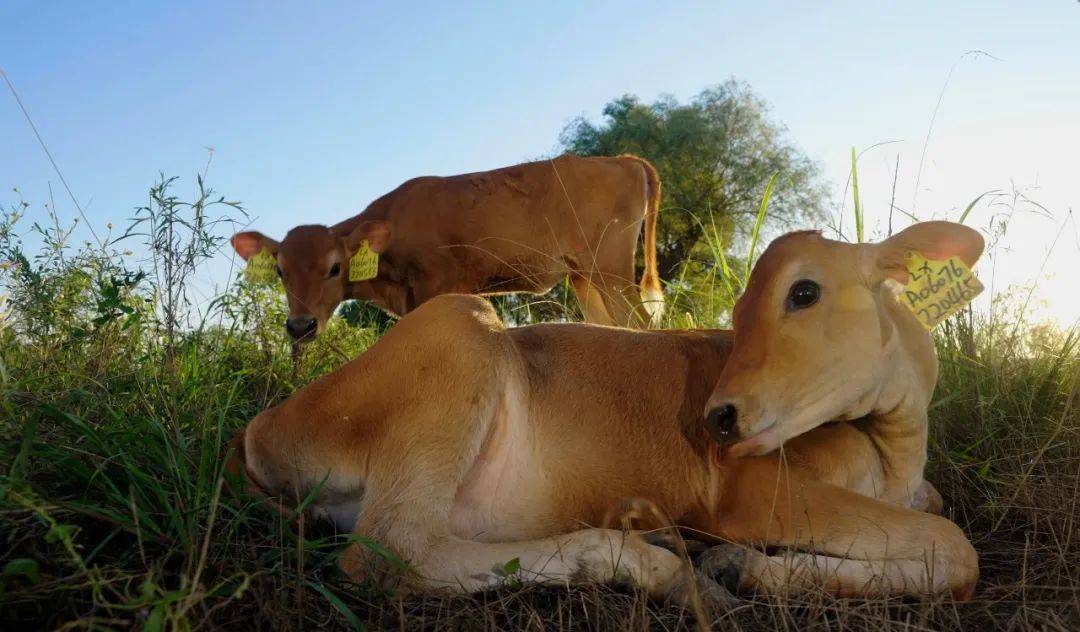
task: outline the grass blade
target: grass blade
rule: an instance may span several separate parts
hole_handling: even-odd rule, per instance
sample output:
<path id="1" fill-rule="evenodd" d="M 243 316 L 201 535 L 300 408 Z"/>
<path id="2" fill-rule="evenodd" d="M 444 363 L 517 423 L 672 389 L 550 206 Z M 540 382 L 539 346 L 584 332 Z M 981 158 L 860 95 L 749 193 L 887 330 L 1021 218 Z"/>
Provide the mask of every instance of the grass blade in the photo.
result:
<path id="1" fill-rule="evenodd" d="M 364 626 L 356 615 L 341 599 L 322 584 L 309 581 L 306 584 L 319 593 L 340 612 L 347 621 L 353 630 L 364 630 Z"/>
<path id="2" fill-rule="evenodd" d="M 856 236 L 858 244 L 864 241 L 864 222 L 862 209 L 860 200 L 857 170 L 857 157 L 855 148 L 851 147 L 851 177 L 853 196 L 854 211 L 856 227 Z"/>
<path id="3" fill-rule="evenodd" d="M 772 175 L 767 185 L 761 201 L 752 231 L 751 240 L 746 260 L 743 281 L 744 286 L 749 277 L 756 248 L 768 206 L 779 172 Z"/>
<path id="4" fill-rule="evenodd" d="M 995 189 L 984 192 L 972 200 L 967 206 L 957 221 L 962 224 L 979 201 L 988 194 L 999 192 Z"/>

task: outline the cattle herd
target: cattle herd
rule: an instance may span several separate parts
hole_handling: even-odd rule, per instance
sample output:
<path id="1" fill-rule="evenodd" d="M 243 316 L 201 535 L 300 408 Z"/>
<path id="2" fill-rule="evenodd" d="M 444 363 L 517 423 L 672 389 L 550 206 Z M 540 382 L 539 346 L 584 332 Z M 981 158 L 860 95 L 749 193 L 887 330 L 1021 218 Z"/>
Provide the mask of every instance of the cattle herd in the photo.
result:
<path id="1" fill-rule="evenodd" d="M 978 556 L 963 531 L 940 514 L 944 501 L 925 477 L 928 405 L 937 380 L 937 360 L 929 327 L 902 298 L 936 293 L 946 283 L 915 271 L 910 261 L 939 262 L 952 283 L 977 287 L 969 272 L 983 252 L 980 233 L 949 222 L 919 222 L 878 243 L 845 243 L 805 230 L 775 239 L 758 260 L 733 313 L 733 330 L 656 330 L 664 306 L 654 246 L 661 187 L 655 168 L 639 157 L 588 158 L 568 156 L 485 172 L 410 180 L 335 226 L 297 226 L 278 241 L 256 232 L 237 233 L 231 242 L 243 259 L 271 261 L 289 297 L 288 333 L 299 344 L 320 334 L 339 302 L 365 299 L 401 319 L 364 353 L 255 417 L 230 443 L 227 470 L 236 490 L 329 520 L 343 532 L 365 536 L 342 554 L 340 567 L 356 581 L 384 582 L 406 592 L 482 590 L 502 584 L 511 559 L 519 581 L 556 584 L 620 580 L 640 587 L 658 599 L 685 600 L 701 591 L 824 592 L 844 596 L 894 595 L 970 597 L 978 577 Z M 546 291 L 566 279 L 588 323 L 552 323 L 506 328 L 483 295 Z M 692 537 L 708 546 L 691 565 L 675 536 Z M 634 282 L 636 247 L 642 231 L 644 274 Z M 406 565 L 390 563 L 377 541 Z"/>

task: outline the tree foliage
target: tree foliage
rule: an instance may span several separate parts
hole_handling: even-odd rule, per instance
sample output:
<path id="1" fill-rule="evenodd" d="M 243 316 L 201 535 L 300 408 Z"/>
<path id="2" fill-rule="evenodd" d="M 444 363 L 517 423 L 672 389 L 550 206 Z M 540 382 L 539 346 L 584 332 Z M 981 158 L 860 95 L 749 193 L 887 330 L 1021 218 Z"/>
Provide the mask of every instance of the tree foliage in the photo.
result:
<path id="1" fill-rule="evenodd" d="M 779 174 L 766 217 L 766 229 L 786 230 L 824 218 L 827 193 L 817 166 L 786 138 L 786 127 L 769 119 L 768 105 L 743 83 L 731 80 L 702 92 L 684 105 L 669 96 L 647 105 L 631 94 L 611 101 L 603 109 L 604 120 L 598 124 L 581 117 L 568 124 L 560 136 L 563 149 L 579 155 L 614 155 L 631 152 L 652 161 L 664 182 L 657 243 L 661 275 L 669 281 L 681 275 L 698 276 L 717 266 L 716 244 L 706 239 L 706 231 L 716 227 L 725 255 L 746 251 L 739 248 L 751 233 L 764 189 L 773 174 Z"/>

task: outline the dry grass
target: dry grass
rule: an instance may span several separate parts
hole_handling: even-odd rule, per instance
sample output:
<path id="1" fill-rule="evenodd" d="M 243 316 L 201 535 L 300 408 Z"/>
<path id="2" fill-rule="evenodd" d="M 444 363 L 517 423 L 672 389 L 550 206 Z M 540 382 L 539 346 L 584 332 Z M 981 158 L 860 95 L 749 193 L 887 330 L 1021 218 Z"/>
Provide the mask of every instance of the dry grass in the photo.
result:
<path id="1" fill-rule="evenodd" d="M 309 629 L 313 627 L 387 629 L 701 629 L 688 609 L 653 602 L 629 589 L 601 585 L 567 589 L 512 586 L 478 595 L 404 599 L 349 582 L 336 570 L 335 557 L 345 541 L 322 527 L 285 522 L 263 508 L 214 498 L 222 439 L 265 404 L 292 390 L 287 355 L 280 352 L 268 366 L 260 349 L 237 338 L 203 335 L 178 352 L 171 385 L 153 371 L 110 363 L 99 366 L 94 348 L 53 351 L 48 359 L 27 348 L 5 355 L 6 364 L 31 370 L 6 393 L 3 528 L 0 563 L 33 559 L 37 578 L 7 573 L 0 602 L 4 621 L 19 628 L 166 629 L 193 627 L 209 629 Z M 837 600 L 821 594 L 771 598 L 742 594 L 734 604 L 708 608 L 708 626 L 717 629 L 937 629 L 1010 628 L 1075 629 L 1080 620 L 1080 419 L 1076 381 L 1080 364 L 1074 337 L 1045 337 L 1043 347 L 1014 343 L 988 346 L 993 337 L 956 319 L 938 335 L 943 377 L 933 406 L 930 477 L 946 498 L 946 514 L 962 526 L 980 552 L 982 575 L 974 601 L 962 605 L 941 600 Z M 302 381 L 331 367 L 303 366 Z M 351 348 L 370 343 L 369 335 L 358 335 Z M 250 377 L 257 364 L 261 379 Z"/>

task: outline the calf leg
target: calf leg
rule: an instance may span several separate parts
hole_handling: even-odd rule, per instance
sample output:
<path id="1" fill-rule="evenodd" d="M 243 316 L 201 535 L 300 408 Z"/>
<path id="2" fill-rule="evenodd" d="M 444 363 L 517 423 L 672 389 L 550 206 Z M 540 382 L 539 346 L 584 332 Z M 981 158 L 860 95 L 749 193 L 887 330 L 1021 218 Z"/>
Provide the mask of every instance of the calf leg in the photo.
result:
<path id="1" fill-rule="evenodd" d="M 784 469 L 775 457 L 743 458 L 729 473 L 717 526 L 720 533 L 730 541 L 757 545 L 790 547 L 804 552 L 787 560 L 748 553 L 738 567 L 741 585 L 774 592 L 789 584 L 823 587 L 844 595 L 861 595 L 884 591 L 917 594 L 948 592 L 960 598 L 970 595 L 978 576 L 978 559 L 973 547 L 959 528 L 948 519 L 886 503 L 834 486 L 802 478 L 797 471 Z"/>
<path id="2" fill-rule="evenodd" d="M 424 591 L 442 589 L 465 592 L 477 591 L 498 586 L 507 579 L 507 568 L 517 567 L 515 578 L 519 581 L 544 584 L 568 585 L 573 583 L 619 581 L 642 587 L 653 597 L 665 597 L 687 571 L 686 563 L 667 550 L 647 544 L 636 534 L 604 529 L 586 529 L 563 535 L 530 541 L 499 543 L 479 543 L 445 535 L 433 538 L 422 551 L 415 552 L 410 561 L 414 574 L 406 585 L 406 590 Z M 517 559 L 517 565 L 508 564 Z"/>
<path id="3" fill-rule="evenodd" d="M 642 301 L 639 286 L 631 280 L 617 280 L 609 285 L 609 290 L 603 294 L 605 305 L 617 324 L 624 327 L 646 328 L 651 319 L 648 310 Z"/>
<path id="4" fill-rule="evenodd" d="M 813 593 L 824 591 L 839 597 L 879 598 L 901 594 L 927 595 L 947 592 L 960 599 L 970 598 L 973 584 L 955 585 L 952 579 L 955 572 L 931 553 L 927 559 L 855 559 L 794 551 L 780 555 L 768 555 L 755 549 L 737 545 L 727 544 L 709 549 L 699 557 L 700 570 L 734 590 L 753 590 L 768 594 Z"/>
<path id="5" fill-rule="evenodd" d="M 638 286 L 631 281 L 604 274 L 596 273 L 575 278 L 572 285 L 586 320 L 592 323 L 623 327 L 644 328 L 651 319 L 641 299 Z"/>
<path id="6" fill-rule="evenodd" d="M 571 283 L 574 293 L 577 299 L 585 321 L 590 323 L 611 326 L 619 324 L 608 312 L 602 292 L 602 288 L 595 286 L 588 278 L 581 276 L 572 276 Z"/>

